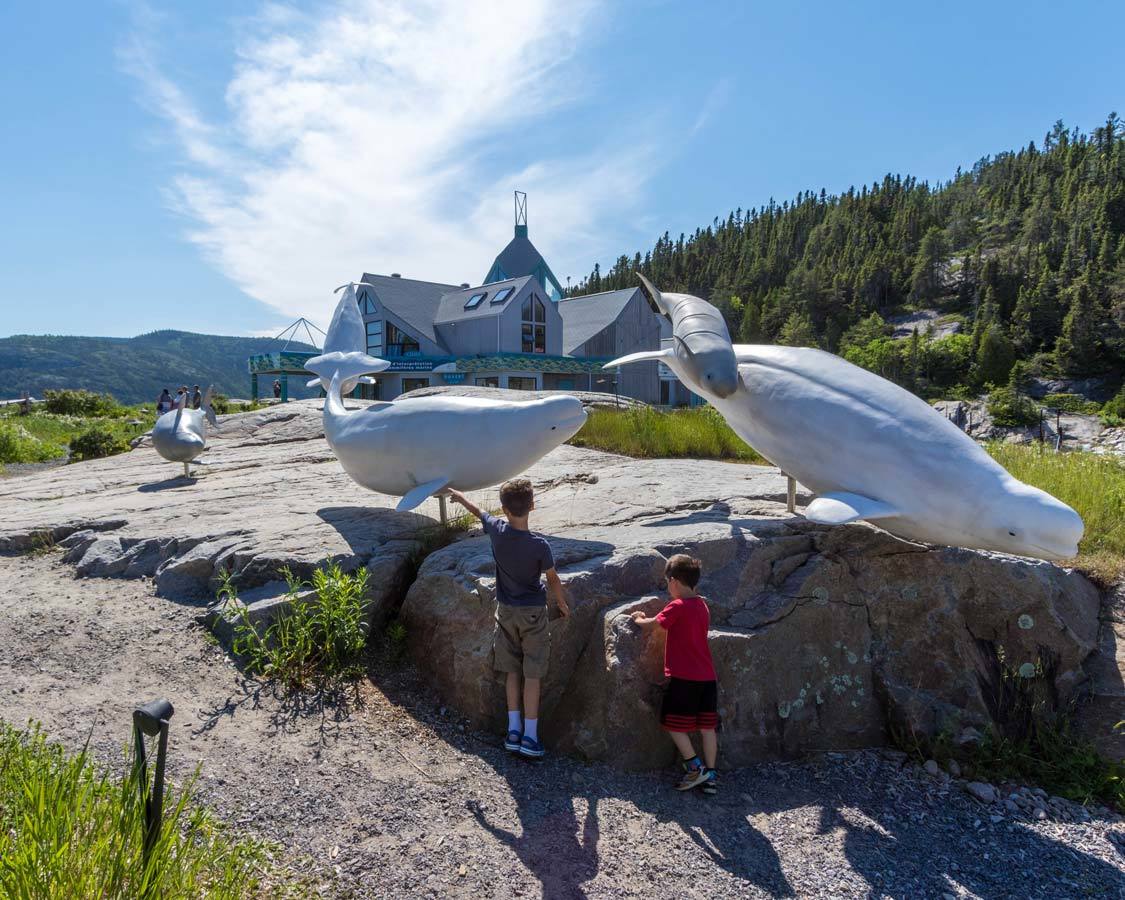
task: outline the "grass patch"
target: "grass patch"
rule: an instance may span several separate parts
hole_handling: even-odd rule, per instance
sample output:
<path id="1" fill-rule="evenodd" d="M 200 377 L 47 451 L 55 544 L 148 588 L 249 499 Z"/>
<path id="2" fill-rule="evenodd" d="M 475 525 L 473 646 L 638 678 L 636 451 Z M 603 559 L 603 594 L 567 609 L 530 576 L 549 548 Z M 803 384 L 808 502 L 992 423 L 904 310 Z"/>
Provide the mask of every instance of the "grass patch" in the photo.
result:
<path id="1" fill-rule="evenodd" d="M 359 674 L 357 660 L 367 641 L 367 570 L 361 568 L 352 573 L 343 573 L 338 563 L 314 571 L 311 582 L 301 581 L 288 570 L 282 570 L 288 584 L 287 597 L 290 606 L 263 633 L 252 623 L 245 606 L 237 606 L 241 620 L 235 626 L 232 650 L 245 658 L 247 667 L 252 674 L 279 680 L 289 689 L 303 689 L 312 681 L 328 681 Z M 221 600 L 234 601 L 238 596 L 229 575 L 223 573 L 219 596 Z M 305 590 L 311 586 L 314 596 L 309 596 Z"/>
<path id="2" fill-rule="evenodd" d="M 584 427 L 570 440 L 570 444 L 641 458 L 678 458 L 713 459 L 752 463 L 767 462 L 734 433 L 719 414 L 711 406 L 663 412 L 648 408 L 622 410 L 590 409 Z"/>
<path id="3" fill-rule="evenodd" d="M 1041 446 L 1012 445 L 998 442 L 987 445 L 989 454 L 1018 479 L 1046 491 L 1074 508 L 1082 517 L 1086 526 L 1077 565 L 1105 585 L 1125 575 L 1125 462 L 1115 456 L 1095 454 L 1077 451 L 1057 453 Z"/>
<path id="4" fill-rule="evenodd" d="M 97 456 L 96 448 L 103 456 L 128 450 L 130 441 L 151 428 L 155 421 L 154 411 L 144 407 L 122 407 L 115 404 L 108 405 L 100 399 L 92 407 L 97 413 L 50 412 L 45 404 L 36 404 L 29 415 L 20 415 L 16 403 L 0 409 L 0 464 L 11 463 L 42 462 L 66 456 L 78 438 L 79 451 L 71 456 L 76 461 Z M 101 399 L 107 395 L 89 395 Z M 59 408 L 73 408 L 73 403 Z"/>
<path id="5" fill-rule="evenodd" d="M 147 866 L 142 857 L 144 814 L 136 780 L 130 775 L 117 779 L 94 765 L 85 750 L 74 755 L 47 741 L 37 725 L 24 732 L 0 721 L 0 896 L 29 898 L 249 897 L 259 895 L 268 858 L 266 844 L 234 838 L 204 809 L 193 802 L 191 782 L 178 791 L 170 786 L 166 793 L 164 823 Z"/>

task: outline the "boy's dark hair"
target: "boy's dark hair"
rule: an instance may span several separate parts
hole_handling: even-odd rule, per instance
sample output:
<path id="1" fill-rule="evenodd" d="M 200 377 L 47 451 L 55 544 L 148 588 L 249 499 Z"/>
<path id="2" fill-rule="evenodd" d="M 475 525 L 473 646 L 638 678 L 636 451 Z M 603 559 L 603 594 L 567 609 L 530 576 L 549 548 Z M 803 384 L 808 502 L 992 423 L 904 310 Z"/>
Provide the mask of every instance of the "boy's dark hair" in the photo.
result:
<path id="1" fill-rule="evenodd" d="M 501 505 L 505 511 L 516 517 L 523 517 L 529 514 L 533 503 L 534 493 L 530 480 L 525 478 L 516 478 L 505 482 L 500 489 L 500 499 Z"/>
<path id="2" fill-rule="evenodd" d="M 676 554 L 668 559 L 665 569 L 665 578 L 673 578 L 691 588 L 695 588 L 700 579 L 702 565 L 700 560 L 685 554 Z"/>

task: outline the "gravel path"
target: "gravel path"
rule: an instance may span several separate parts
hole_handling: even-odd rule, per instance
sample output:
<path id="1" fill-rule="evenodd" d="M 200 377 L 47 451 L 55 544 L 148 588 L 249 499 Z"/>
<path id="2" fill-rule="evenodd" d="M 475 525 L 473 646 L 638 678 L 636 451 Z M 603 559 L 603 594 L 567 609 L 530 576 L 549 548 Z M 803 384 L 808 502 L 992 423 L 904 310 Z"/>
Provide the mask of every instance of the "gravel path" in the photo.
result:
<path id="1" fill-rule="evenodd" d="M 55 554 L 0 558 L 0 716 L 18 725 L 33 717 L 70 746 L 89 740 L 98 758 L 120 766 L 134 701 L 164 694 L 174 701 L 169 773 L 181 780 L 199 765 L 201 797 L 238 828 L 281 842 L 286 871 L 333 896 L 582 897 L 1125 897 L 1125 828 L 1115 816 L 1080 824 L 1026 820 L 983 805 L 943 775 L 935 778 L 891 752 L 863 752 L 724 772 L 718 797 L 675 794 L 672 772 L 629 774 L 556 757 L 538 764 L 512 758 L 498 746 L 498 735 L 472 733 L 419 683 L 414 672 L 373 661 L 369 677 L 332 701 L 287 698 L 243 678 L 197 622 L 202 608 L 155 598 L 147 580 L 77 579 Z"/>

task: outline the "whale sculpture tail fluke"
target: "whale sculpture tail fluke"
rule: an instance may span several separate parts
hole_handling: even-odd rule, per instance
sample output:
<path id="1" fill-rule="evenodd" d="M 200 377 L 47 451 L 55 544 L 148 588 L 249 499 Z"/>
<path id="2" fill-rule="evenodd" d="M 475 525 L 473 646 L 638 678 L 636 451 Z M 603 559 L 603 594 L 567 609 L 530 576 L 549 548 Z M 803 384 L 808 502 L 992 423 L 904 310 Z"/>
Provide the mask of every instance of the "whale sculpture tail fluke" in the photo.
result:
<path id="1" fill-rule="evenodd" d="M 324 379 L 331 381 L 334 375 L 338 373 L 342 383 L 369 374 L 383 371 L 390 367 L 391 362 L 358 351 L 348 352 L 327 352 L 310 359 L 305 363 L 305 368 Z"/>

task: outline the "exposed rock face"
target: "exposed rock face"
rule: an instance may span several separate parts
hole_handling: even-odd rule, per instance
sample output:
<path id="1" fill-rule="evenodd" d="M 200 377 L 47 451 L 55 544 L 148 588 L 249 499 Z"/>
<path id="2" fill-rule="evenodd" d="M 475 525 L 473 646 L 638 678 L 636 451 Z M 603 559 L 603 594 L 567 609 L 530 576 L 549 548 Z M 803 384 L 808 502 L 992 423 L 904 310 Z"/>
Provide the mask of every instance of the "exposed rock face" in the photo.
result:
<path id="1" fill-rule="evenodd" d="M 598 485 L 581 489 L 582 512 L 593 521 L 578 527 L 566 525 L 567 488 L 548 490 L 539 497 L 533 525 L 549 533 L 571 600 L 572 615 L 552 622 L 551 668 L 544 684 L 544 735 L 556 748 L 633 768 L 665 764 L 673 752 L 657 723 L 662 677 L 662 633 L 646 640 L 627 616 L 634 610 L 658 611 L 664 558 L 674 552 L 689 551 L 704 560 L 703 591 L 713 611 L 711 643 L 720 681 L 721 749 L 726 766 L 811 751 L 881 745 L 893 730 L 931 735 L 989 722 L 998 687 L 997 647 L 1011 666 L 1050 661 L 1059 700 L 1072 697 L 1086 679 L 1082 665 L 1096 645 L 1099 594 L 1083 577 L 1045 563 L 986 553 L 912 545 L 864 524 L 829 529 L 786 515 L 783 505 L 736 495 L 740 486 L 700 470 L 685 487 L 683 463 L 655 461 L 627 472 L 604 471 Z M 417 659 L 451 703 L 482 726 L 501 722 L 504 706 L 502 680 L 492 672 L 493 567 L 487 539 L 480 536 L 440 550 L 426 560 L 402 608 Z M 632 508 L 610 502 L 600 486 L 635 498 Z M 675 509 L 644 505 L 667 495 Z"/>
<path id="2" fill-rule="evenodd" d="M 1125 454 L 1125 427 L 1104 427 L 1098 416 L 1075 413 L 1064 413 L 1056 417 L 1053 413 L 1044 415 L 1041 435 L 1039 426 L 1002 426 L 994 423 L 984 400 L 967 401 L 959 400 L 944 400 L 933 403 L 935 409 L 976 440 L 983 441 L 1004 441 L 1010 443 L 1029 443 L 1039 441 L 1041 437 L 1048 444 L 1054 447 L 1061 432 L 1063 449 L 1108 453 Z"/>

